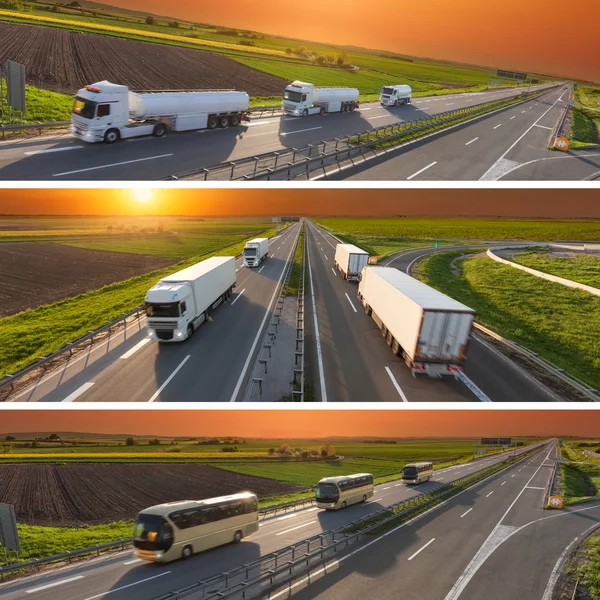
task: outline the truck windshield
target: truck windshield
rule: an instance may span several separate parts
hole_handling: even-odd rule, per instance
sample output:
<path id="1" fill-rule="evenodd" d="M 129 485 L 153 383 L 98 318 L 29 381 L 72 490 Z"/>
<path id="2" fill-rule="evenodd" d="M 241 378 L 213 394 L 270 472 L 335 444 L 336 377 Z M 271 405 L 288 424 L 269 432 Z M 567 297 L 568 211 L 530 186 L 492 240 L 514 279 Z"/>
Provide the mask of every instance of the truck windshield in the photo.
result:
<path id="1" fill-rule="evenodd" d="M 171 303 L 146 303 L 145 307 L 147 316 L 152 317 L 167 317 L 178 318 L 180 315 L 180 302 L 173 302 Z"/>
<path id="2" fill-rule="evenodd" d="M 316 497 L 317 501 L 324 502 L 337 502 L 339 499 L 339 491 L 336 485 L 329 483 L 319 483 L 316 488 Z"/>
<path id="3" fill-rule="evenodd" d="M 134 525 L 134 530 L 133 534 L 134 540 L 134 546 L 146 550 L 157 550 L 161 549 L 165 550 L 169 548 L 173 539 L 173 530 L 171 525 L 161 516 L 148 514 L 139 514 L 136 518 Z"/>
<path id="4" fill-rule="evenodd" d="M 412 466 L 406 466 L 408 467 L 404 467 L 402 473 L 404 478 L 413 478 L 417 477 L 417 471 L 416 467 Z"/>
<path id="5" fill-rule="evenodd" d="M 302 93 L 300 92 L 293 91 L 289 90 L 285 90 L 283 95 L 283 99 L 292 102 L 297 103 L 301 102 L 302 98 Z"/>
<path id="6" fill-rule="evenodd" d="M 382 94 L 388 95 L 392 95 L 393 93 L 393 88 L 387 87 L 383 87 L 381 91 Z"/>
<path id="7" fill-rule="evenodd" d="M 257 252 L 257 249 L 253 247 L 248 247 L 250 248 L 244 248 L 243 254 L 246 256 L 252 257 L 256 256 Z"/>
<path id="8" fill-rule="evenodd" d="M 72 113 L 84 118 L 89 119 L 93 119 L 95 115 L 97 103 L 93 101 L 87 100 L 79 97 L 75 97 L 73 109 Z"/>

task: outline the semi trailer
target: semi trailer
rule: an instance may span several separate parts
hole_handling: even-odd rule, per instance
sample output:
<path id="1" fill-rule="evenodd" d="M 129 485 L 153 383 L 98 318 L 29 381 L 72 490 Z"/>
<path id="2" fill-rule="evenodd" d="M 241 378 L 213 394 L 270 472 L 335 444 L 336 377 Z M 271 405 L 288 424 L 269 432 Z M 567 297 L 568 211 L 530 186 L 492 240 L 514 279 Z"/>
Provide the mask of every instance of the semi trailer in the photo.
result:
<path id="1" fill-rule="evenodd" d="M 266 259 L 269 249 L 269 242 L 268 238 L 256 238 L 246 243 L 243 252 L 244 267 L 257 267 Z"/>
<path id="2" fill-rule="evenodd" d="M 406 85 L 391 85 L 382 87 L 380 94 L 380 102 L 382 106 L 392 106 L 405 105 L 412 102 L 412 90 L 410 86 Z"/>
<path id="3" fill-rule="evenodd" d="M 203 129 L 214 129 L 218 127 L 235 127 L 245 120 L 250 98 L 246 92 L 229 90 L 175 91 L 161 91 L 133 92 L 126 86 L 102 81 L 80 89 L 75 96 L 71 119 L 71 131 L 74 136 L 84 141 L 91 143 L 103 141 L 110 144 L 122 139 L 151 135 L 161 138 L 168 131 L 176 132 Z"/>
<path id="4" fill-rule="evenodd" d="M 213 310 L 230 297 L 236 284 L 235 257 L 212 257 L 183 270 L 163 278 L 147 292 L 145 299 L 148 333 L 151 339 L 164 342 L 177 342 L 189 339 L 200 325 L 207 320 Z"/>
<path id="5" fill-rule="evenodd" d="M 369 254 L 365 251 L 352 244 L 340 244 L 336 245 L 334 261 L 336 269 L 340 272 L 343 278 L 347 280 L 359 280 L 363 269 L 368 264 Z"/>
<path id="6" fill-rule="evenodd" d="M 317 87 L 313 84 L 299 81 L 295 81 L 285 88 L 282 105 L 283 112 L 294 116 L 305 117 L 309 115 L 353 111 L 358 107 L 359 91 L 355 88 Z"/>
<path id="7" fill-rule="evenodd" d="M 475 314 L 474 310 L 415 279 L 393 268 L 368 266 L 363 269 L 358 291 L 358 298 L 380 329 L 388 345 L 394 354 L 403 358 L 414 376 L 426 376 L 434 378 L 457 377 L 457 371 L 463 369 Z"/>

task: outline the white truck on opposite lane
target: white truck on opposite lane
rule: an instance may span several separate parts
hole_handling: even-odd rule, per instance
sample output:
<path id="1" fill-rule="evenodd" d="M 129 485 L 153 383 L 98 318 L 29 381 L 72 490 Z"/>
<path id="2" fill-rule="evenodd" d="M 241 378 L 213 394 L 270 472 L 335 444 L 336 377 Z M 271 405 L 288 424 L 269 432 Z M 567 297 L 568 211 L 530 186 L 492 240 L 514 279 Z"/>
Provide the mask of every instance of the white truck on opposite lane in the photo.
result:
<path id="1" fill-rule="evenodd" d="M 256 238 L 246 243 L 243 252 L 244 266 L 249 267 L 257 267 L 266 259 L 269 249 L 269 242 L 268 238 Z"/>
<path id="2" fill-rule="evenodd" d="M 391 85 L 382 87 L 380 95 L 380 102 L 382 106 L 395 106 L 408 104 L 412 102 L 412 90 L 410 86 L 406 85 Z"/>
<path id="3" fill-rule="evenodd" d="M 359 280 L 363 269 L 368 264 L 369 254 L 365 251 L 352 244 L 341 244 L 336 244 L 334 262 L 337 270 L 341 273 L 343 278 L 347 280 Z"/>
<path id="4" fill-rule="evenodd" d="M 394 354 L 403 358 L 414 376 L 421 375 L 434 378 L 457 377 L 456 371 L 463 368 L 475 314 L 474 310 L 398 270 L 388 267 L 364 267 L 359 285 L 358 296 L 368 315 L 372 316 Z"/>
<path id="5" fill-rule="evenodd" d="M 283 112 L 294 116 L 305 117 L 309 115 L 337 112 L 346 112 L 355 110 L 358 106 L 359 91 L 355 88 L 316 87 L 312 84 L 295 80 L 284 91 L 282 104 Z"/>
<path id="6" fill-rule="evenodd" d="M 190 338 L 195 330 L 209 317 L 210 312 L 231 295 L 236 283 L 235 257 L 212 257 L 164 278 L 147 292 L 145 300 L 149 337 L 154 340 L 169 342 L 183 341 Z"/>
<path id="7" fill-rule="evenodd" d="M 77 138 L 90 143 L 103 141 L 110 144 L 122 139 L 151 135 L 161 137 L 168 131 L 185 131 L 221 127 L 236 126 L 245 119 L 249 104 L 248 93 L 231 90 L 175 91 L 133 92 L 126 86 L 103 81 L 81 88 L 75 96 L 71 119 L 71 132 Z"/>

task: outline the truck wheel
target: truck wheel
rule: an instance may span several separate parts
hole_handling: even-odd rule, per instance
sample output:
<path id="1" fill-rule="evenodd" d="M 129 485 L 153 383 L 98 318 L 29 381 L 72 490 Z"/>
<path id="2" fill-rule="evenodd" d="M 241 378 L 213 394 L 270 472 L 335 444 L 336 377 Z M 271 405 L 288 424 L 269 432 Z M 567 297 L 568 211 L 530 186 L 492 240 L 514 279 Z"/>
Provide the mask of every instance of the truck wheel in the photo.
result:
<path id="1" fill-rule="evenodd" d="M 325 108 L 323 107 L 321 107 L 319 114 L 322 115 L 326 114 L 325 113 Z"/>
<path id="2" fill-rule="evenodd" d="M 350 111 L 354 111 L 357 107 L 357 105 L 353 103 L 353 104 L 350 105 Z"/>
<path id="3" fill-rule="evenodd" d="M 227 128 L 229 125 L 229 117 L 225 116 L 223 116 L 219 118 L 219 126 L 222 128 Z"/>
<path id="4" fill-rule="evenodd" d="M 308 116 L 308 110 L 306 109 L 304 109 L 301 116 L 304 118 L 304 117 Z"/>
<path id="5" fill-rule="evenodd" d="M 400 349 L 399 343 L 394 339 L 392 345 L 391 344 L 392 351 L 395 356 L 398 356 Z"/>
<path id="6" fill-rule="evenodd" d="M 393 343 L 394 339 L 391 333 L 391 332 L 388 331 L 386 337 L 386 344 L 391 347 Z"/>
<path id="7" fill-rule="evenodd" d="M 207 128 L 211 130 L 215 129 L 216 128 L 218 124 L 218 120 L 216 116 L 212 115 L 208 117 L 207 124 Z"/>
<path id="8" fill-rule="evenodd" d="M 120 135 L 118 130 L 116 129 L 110 129 L 105 133 L 104 138 L 104 142 L 108 144 L 112 144 L 116 142 L 120 139 Z"/>
<path id="9" fill-rule="evenodd" d="M 187 337 L 186 339 L 188 340 L 193 336 L 194 330 L 192 325 L 190 324 L 187 329 Z"/>
<path id="10" fill-rule="evenodd" d="M 155 137 L 160 137 L 164 136 L 167 130 L 166 125 L 163 123 L 158 123 L 154 128 L 152 135 Z"/>
<path id="11" fill-rule="evenodd" d="M 230 126 L 232 127 L 236 127 L 238 126 L 240 122 L 240 118 L 239 115 L 231 115 L 230 118 Z"/>

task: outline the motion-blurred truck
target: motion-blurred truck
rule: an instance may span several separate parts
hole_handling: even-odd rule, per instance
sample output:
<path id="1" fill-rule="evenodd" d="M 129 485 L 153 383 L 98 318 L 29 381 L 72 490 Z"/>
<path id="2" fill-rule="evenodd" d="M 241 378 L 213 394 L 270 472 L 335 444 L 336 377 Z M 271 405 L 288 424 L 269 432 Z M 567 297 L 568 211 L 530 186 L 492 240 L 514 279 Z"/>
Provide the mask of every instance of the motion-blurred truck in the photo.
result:
<path id="1" fill-rule="evenodd" d="M 317 114 L 354 111 L 359 106 L 359 92 L 356 88 L 317 87 L 313 84 L 299 81 L 294 81 L 284 90 L 282 107 L 285 114 L 302 117 Z"/>
<path id="2" fill-rule="evenodd" d="M 393 85 L 382 87 L 380 95 L 380 102 L 382 106 L 395 106 L 408 104 L 412 102 L 412 90 L 410 86 L 406 85 Z"/>
<path id="3" fill-rule="evenodd" d="M 340 272 L 343 278 L 347 280 L 359 280 L 363 269 L 368 264 L 369 254 L 365 251 L 352 244 L 337 244 L 335 251 L 334 261 L 336 269 Z"/>
<path id="4" fill-rule="evenodd" d="M 243 252 L 244 267 L 257 267 L 266 259 L 269 249 L 269 242 L 268 238 L 256 238 L 246 243 Z"/>

